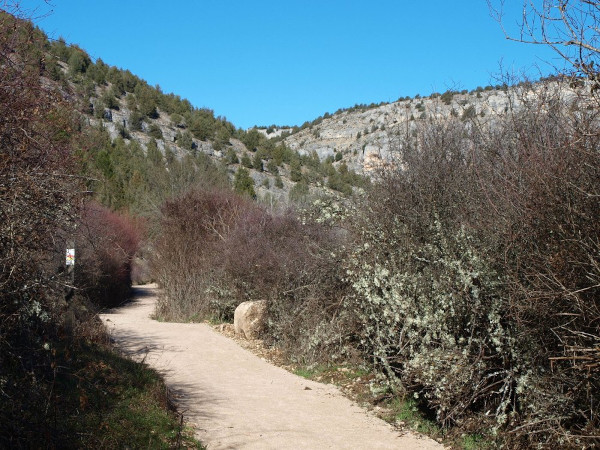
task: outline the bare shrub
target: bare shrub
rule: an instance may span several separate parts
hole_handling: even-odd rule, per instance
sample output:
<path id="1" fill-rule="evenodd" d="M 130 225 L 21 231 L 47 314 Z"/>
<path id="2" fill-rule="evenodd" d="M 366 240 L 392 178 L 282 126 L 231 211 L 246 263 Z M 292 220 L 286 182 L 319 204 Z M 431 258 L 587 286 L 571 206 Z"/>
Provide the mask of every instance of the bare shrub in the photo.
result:
<path id="1" fill-rule="evenodd" d="M 362 206 L 354 225 L 357 237 L 348 271 L 354 294 L 349 306 L 358 315 L 363 326 L 359 331 L 362 344 L 375 362 L 396 382 L 422 398 L 437 414 L 438 420 L 443 423 L 464 422 L 467 410 L 477 404 L 500 415 L 508 408 L 513 380 L 504 362 L 511 336 L 502 314 L 504 307 L 501 278 L 487 258 L 485 246 L 469 226 L 478 216 L 483 196 L 478 192 L 471 147 L 478 138 L 474 132 L 469 133 L 460 119 L 422 124 L 417 134 L 402 141 L 402 151 L 393 167 L 383 170 Z"/>
<path id="2" fill-rule="evenodd" d="M 341 304 L 347 287 L 343 279 L 343 252 L 340 238 L 331 227 L 302 220 L 292 211 L 271 215 L 261 208 L 250 217 L 245 217 L 226 242 L 223 254 L 230 256 L 225 259 L 223 269 L 229 286 L 233 286 L 240 301 L 244 295 L 252 299 L 267 299 L 268 324 L 266 332 L 269 339 L 295 357 L 313 361 L 321 358 L 338 356 L 344 345 L 343 338 L 347 333 L 340 324 Z M 237 254 L 243 254 L 244 258 L 237 258 Z"/>
<path id="3" fill-rule="evenodd" d="M 440 422 L 481 428 L 481 420 L 496 428 L 509 430 L 516 446 L 538 444 L 573 445 L 577 442 L 591 445 L 598 440 L 599 310 L 600 164 L 598 122 L 595 109 L 586 109 L 587 97 L 577 98 L 557 83 L 524 88 L 506 117 L 495 117 L 490 124 L 462 123 L 454 119 L 422 124 L 416 135 L 403 138 L 395 165 L 383 171 L 361 208 L 354 226 L 357 241 L 348 263 L 354 294 L 348 304 L 365 325 L 357 331 L 367 354 L 394 380 L 434 409 Z"/>
<path id="4" fill-rule="evenodd" d="M 72 227 L 76 213 L 76 205 L 81 193 L 79 180 L 71 175 L 75 172 L 74 161 L 70 154 L 70 146 L 77 124 L 59 92 L 46 85 L 43 78 L 42 37 L 31 25 L 0 11 L 0 398 L 0 446 L 9 448 L 30 445 L 46 433 L 50 434 L 53 411 L 52 381 L 56 372 L 50 345 L 58 339 L 65 308 L 64 295 L 65 278 L 58 271 L 65 253 L 54 253 L 55 246 L 61 241 L 60 231 Z M 15 10 L 11 2 L 2 2 L 3 7 Z"/>
<path id="5" fill-rule="evenodd" d="M 89 202 L 85 207 L 82 212 L 77 234 L 77 264 L 75 274 L 75 283 L 78 289 L 96 305 L 102 307 L 111 307 L 119 305 L 126 301 L 130 296 L 132 264 L 133 259 L 139 247 L 141 230 L 139 224 L 127 215 L 115 213 L 104 207 L 93 202 Z"/>
<path id="6" fill-rule="evenodd" d="M 340 346 L 340 327 L 332 322 L 338 316 L 345 287 L 342 276 L 340 236 L 330 227 L 314 223 L 307 224 L 291 211 L 274 213 L 231 192 L 215 191 L 192 191 L 180 198 L 167 202 L 163 209 L 163 234 L 156 246 L 156 257 L 153 264 L 157 278 L 164 289 L 164 296 L 156 309 L 159 316 L 173 320 L 213 319 L 232 320 L 235 308 L 242 302 L 248 300 L 267 300 L 268 322 L 265 337 L 298 356 L 309 358 L 323 357 L 322 348 L 333 345 Z"/>
<path id="7" fill-rule="evenodd" d="M 155 277 L 164 289 L 164 295 L 158 305 L 156 314 L 171 320 L 188 320 L 210 316 L 215 312 L 211 307 L 211 299 L 215 296 L 225 299 L 229 298 L 229 292 L 214 292 L 218 285 L 213 282 L 217 280 L 220 242 L 225 240 L 232 227 L 234 227 L 242 210 L 253 207 L 250 202 L 228 191 L 208 191 L 192 190 L 178 198 L 166 202 L 162 209 L 162 234 L 155 245 L 155 255 L 152 261 L 152 266 Z M 232 308 L 225 306 L 225 311 Z"/>
<path id="8" fill-rule="evenodd" d="M 510 305 L 509 314 L 517 333 L 514 347 L 522 366 L 521 408 L 517 408 L 520 425 L 514 434 L 525 441 L 538 440 L 540 435 L 552 443 L 598 442 L 600 435 L 597 416 L 600 387 L 600 332 L 598 326 L 600 319 L 600 204 L 598 200 L 600 192 L 600 133 L 596 107 L 588 110 L 589 96 L 572 99 L 579 107 L 569 109 L 557 91 L 546 96 L 538 95 L 536 104 L 525 110 L 514 112 L 507 128 L 514 137 L 504 150 L 494 182 L 486 185 L 488 195 L 500 221 L 510 225 L 501 235 L 506 262 L 503 269 L 508 276 Z"/>

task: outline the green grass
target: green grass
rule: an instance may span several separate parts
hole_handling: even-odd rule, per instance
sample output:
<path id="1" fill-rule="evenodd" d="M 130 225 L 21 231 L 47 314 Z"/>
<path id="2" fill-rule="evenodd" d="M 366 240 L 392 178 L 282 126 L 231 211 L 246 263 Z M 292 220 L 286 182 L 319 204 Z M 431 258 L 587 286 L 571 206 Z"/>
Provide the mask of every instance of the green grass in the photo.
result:
<path id="1" fill-rule="evenodd" d="M 11 446 L 29 448 L 147 448 L 158 449 L 181 448 L 204 448 L 194 439 L 192 430 L 182 425 L 181 417 L 173 408 L 163 381 L 159 374 L 145 365 L 119 355 L 106 345 L 65 339 L 54 343 L 48 353 L 48 370 L 38 372 L 49 374 L 43 378 L 39 376 L 32 381 L 25 380 L 11 392 L 12 404 L 0 403 L 0 415 L 6 433 L 0 431 L 0 442 L 11 443 Z"/>
<path id="2" fill-rule="evenodd" d="M 426 412 L 421 408 L 416 400 L 411 398 L 400 398 L 396 397 L 389 402 L 386 406 L 390 409 L 390 414 L 385 418 L 390 422 L 400 422 L 406 427 L 438 440 L 441 439 L 448 445 L 454 448 L 465 450 L 485 450 L 494 448 L 494 443 L 481 434 L 458 434 L 456 429 L 447 429 L 443 428 L 427 416 Z"/>
<path id="3" fill-rule="evenodd" d="M 386 387 L 384 393 L 388 393 L 390 397 L 381 404 L 384 408 L 385 412 L 382 418 L 393 424 L 398 424 L 405 428 L 410 429 L 444 443 L 451 448 L 466 450 L 485 450 L 494 448 L 494 443 L 481 434 L 459 434 L 459 430 L 453 429 L 446 429 L 440 426 L 414 398 L 399 396 L 399 393 L 394 393 Z M 372 372 L 365 368 L 348 365 L 311 365 L 294 368 L 293 373 L 307 379 L 332 383 L 343 386 L 347 380 L 351 382 L 360 378 L 365 382 L 372 378 Z M 366 395 L 357 397 L 366 401 L 372 401 L 375 394 L 371 388 L 370 395 Z"/>
<path id="4" fill-rule="evenodd" d="M 307 379 L 314 379 L 316 373 L 317 373 L 314 369 L 310 369 L 305 367 L 299 367 L 301 368 L 296 368 L 293 372 L 294 374 L 304 378 Z"/>
<path id="5" fill-rule="evenodd" d="M 180 445 L 190 448 L 202 448 L 200 444 L 192 438 L 190 430 L 181 427 L 180 419 L 171 406 L 166 388 L 158 373 L 144 365 L 118 355 L 107 348 L 95 345 L 82 347 L 77 356 L 76 364 L 77 370 L 73 373 L 65 373 L 60 383 L 66 402 L 78 406 L 79 413 L 77 417 L 65 417 L 67 426 L 78 436 L 77 445 L 88 447 L 99 445 L 103 447 L 160 448 L 168 449 Z"/>
<path id="6" fill-rule="evenodd" d="M 301 366 L 296 368 L 293 373 L 304 378 L 312 380 L 318 380 L 336 383 L 343 381 L 353 380 L 357 378 L 368 376 L 369 371 L 363 367 L 359 367 L 335 365 L 312 365 L 310 366 Z"/>
<path id="7" fill-rule="evenodd" d="M 326 375 L 336 371 L 339 366 L 323 365 L 311 365 L 309 366 L 300 366 L 294 369 L 293 373 L 304 378 L 312 380 L 322 378 Z"/>
<path id="8" fill-rule="evenodd" d="M 420 433 L 436 438 L 444 436 L 444 431 L 434 420 L 430 419 L 426 416 L 425 412 L 420 409 L 416 401 L 410 398 L 400 398 L 396 397 L 389 402 L 386 406 L 391 410 L 387 418 L 391 422 L 401 422 L 406 426 Z"/>
<path id="9" fill-rule="evenodd" d="M 479 434 L 467 434 L 462 437 L 461 445 L 463 450 L 484 450 L 489 449 L 493 447 L 493 443 L 485 438 L 485 437 Z"/>

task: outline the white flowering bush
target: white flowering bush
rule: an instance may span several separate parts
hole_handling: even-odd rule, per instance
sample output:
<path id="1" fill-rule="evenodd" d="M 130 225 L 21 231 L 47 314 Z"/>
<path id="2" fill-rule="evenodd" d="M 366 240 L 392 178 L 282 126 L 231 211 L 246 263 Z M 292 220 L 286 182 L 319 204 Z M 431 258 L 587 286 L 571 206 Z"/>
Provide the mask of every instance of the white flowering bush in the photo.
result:
<path id="1" fill-rule="evenodd" d="M 357 317 L 357 333 L 362 351 L 394 382 L 434 411 L 440 423 L 504 432 L 503 441 L 518 449 L 536 445 L 587 448 L 600 444 L 600 295 L 600 258 L 598 206 L 600 187 L 600 132 L 592 109 L 588 108 L 575 121 L 562 100 L 561 86 L 555 85 L 548 89 L 521 93 L 527 100 L 505 118 L 495 118 L 493 126 L 449 120 L 420 122 L 412 135 L 401 138 L 397 160 L 378 174 L 377 180 L 352 218 L 355 243 L 347 260 L 346 275 L 352 289 L 345 308 Z"/>
<path id="2" fill-rule="evenodd" d="M 380 221 L 367 218 L 362 239 L 351 258 L 347 273 L 354 291 L 352 307 L 357 313 L 363 326 L 361 333 L 362 343 L 391 378 L 407 386 L 434 408 L 441 422 L 460 420 L 462 414 L 476 401 L 484 402 L 498 414 L 508 410 L 513 378 L 502 362 L 510 355 L 510 332 L 503 320 L 502 313 L 504 306 L 500 293 L 502 284 L 497 273 L 479 256 L 473 241 L 462 227 L 453 233 L 447 232 L 439 220 L 427 226 L 428 241 L 419 243 L 411 238 L 410 229 L 398 221 L 393 228 L 383 228 Z"/>
<path id="3" fill-rule="evenodd" d="M 332 196 L 325 196 L 316 199 L 309 205 L 308 205 L 300 212 L 301 218 L 303 224 L 314 223 L 331 227 L 342 227 L 346 220 L 356 211 L 351 203 L 345 202 L 340 198 Z"/>

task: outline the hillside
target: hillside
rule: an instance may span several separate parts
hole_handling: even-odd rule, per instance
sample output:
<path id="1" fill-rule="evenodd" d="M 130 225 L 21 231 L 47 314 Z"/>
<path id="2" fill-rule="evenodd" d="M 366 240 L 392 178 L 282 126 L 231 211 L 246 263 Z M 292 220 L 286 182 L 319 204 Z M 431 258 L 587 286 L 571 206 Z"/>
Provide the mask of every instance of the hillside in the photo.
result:
<path id="1" fill-rule="evenodd" d="M 474 126 L 481 128 L 491 127 L 498 118 L 518 110 L 529 100 L 560 91 L 561 100 L 566 103 L 577 103 L 580 98 L 581 87 L 573 88 L 549 79 L 531 83 L 518 83 L 512 86 L 504 85 L 480 87 L 471 91 L 447 91 L 442 94 L 434 93 L 427 97 L 403 98 L 395 102 L 376 105 L 358 105 L 353 108 L 338 111 L 332 115 L 327 114 L 288 133 L 284 133 L 283 142 L 290 148 L 304 155 L 316 152 L 321 159 L 332 158 L 344 162 L 353 170 L 368 175 L 398 155 L 402 138 L 416 134 L 418 129 L 425 124 L 458 118 L 464 123 L 466 128 Z"/>
<path id="2" fill-rule="evenodd" d="M 163 179 L 163 186 L 156 186 L 148 202 L 156 204 L 174 184 L 167 179 L 177 178 L 178 189 L 186 189 L 180 184 L 190 185 L 208 177 L 197 170 L 210 164 L 212 173 L 210 183 L 223 183 L 213 178 L 219 173 L 235 185 L 238 172 L 237 190 L 269 204 L 303 200 L 309 195 L 316 196 L 326 193 L 347 196 L 367 183 L 372 171 L 390 158 L 398 148 L 400 138 L 415 132 L 420 124 L 457 117 L 466 122 L 484 126 L 520 102 L 525 89 L 530 90 L 529 96 L 546 84 L 478 88 L 472 91 L 434 93 L 427 97 L 403 98 L 395 102 L 377 105 L 359 105 L 320 117 L 299 127 L 284 129 L 274 127 L 243 130 L 205 108 L 195 108 L 187 101 L 174 94 L 164 94 L 159 87 L 152 87 L 128 71 L 107 66 L 100 58 L 94 63 L 83 50 L 59 40 L 47 44 L 45 75 L 54 82 L 67 84 L 92 128 L 102 130 L 111 145 L 95 164 L 102 173 L 107 195 L 118 198 L 103 198 L 105 202 L 117 208 L 132 201 L 123 199 L 139 196 L 128 191 L 135 178 L 148 169 L 142 170 L 141 152 L 160 166 L 150 169 L 156 181 Z M 116 173 L 105 166 L 119 151 L 124 152 L 139 165 L 124 173 Z M 140 211 L 147 208 L 138 200 L 133 210 Z"/>
<path id="3" fill-rule="evenodd" d="M 302 201 L 310 194 L 317 195 L 321 192 L 331 192 L 347 196 L 352 194 L 353 188 L 363 186 L 366 180 L 333 158 L 318 158 L 311 153 L 295 151 L 279 140 L 270 139 L 256 129 L 244 130 L 238 129 L 224 118 L 215 116 L 212 110 L 205 108 L 195 108 L 188 101 L 173 94 L 164 94 L 159 87 L 152 87 L 128 71 L 107 66 L 102 60 L 92 61 L 84 50 L 60 40 L 46 43 L 47 51 L 42 75 L 51 83 L 61 83 L 84 115 L 87 126 L 100 134 L 93 141 L 104 141 L 103 149 L 94 149 L 90 170 L 102 179 L 102 202 L 117 208 L 127 205 L 139 212 L 147 208 L 132 191 L 136 178 L 145 178 L 149 169 L 154 182 L 163 186 L 155 186 L 146 202 L 153 204 L 196 183 L 220 184 L 230 182 L 237 191 L 270 204 L 292 201 Z M 113 169 L 133 161 L 137 163 L 124 172 Z M 148 167 L 148 160 L 152 161 L 153 167 Z M 139 159 L 144 154 L 146 161 Z"/>
<path id="4" fill-rule="evenodd" d="M 55 82 L 66 83 L 74 93 L 88 124 L 104 133 L 108 147 L 94 159 L 96 170 L 100 170 L 105 191 L 103 201 L 113 207 L 131 206 L 138 212 L 148 210 L 148 203 L 156 205 L 163 199 L 197 183 L 220 184 L 230 182 L 235 189 L 268 204 L 299 202 L 325 194 L 348 197 L 367 185 L 375 170 L 397 156 L 403 138 L 417 133 L 418 128 L 430 123 L 458 118 L 468 127 L 486 128 L 509 111 L 516 111 L 529 100 L 560 89 L 563 102 L 577 101 L 579 91 L 552 80 L 482 87 L 469 91 L 448 91 L 423 97 L 403 98 L 391 103 L 360 105 L 326 114 L 302 125 L 283 129 L 275 126 L 243 130 L 206 108 L 196 108 L 176 94 L 164 94 L 158 86 L 152 87 L 129 71 L 107 66 L 100 58 L 94 63 L 83 50 L 59 40 L 47 44 L 46 75 Z M 145 200 L 133 186 L 138 178 L 146 178 L 149 169 L 155 185 Z M 129 170 L 118 173 L 105 165 L 112 159 L 116 165 L 136 161 Z M 153 161 L 153 167 L 142 168 L 149 160 Z M 124 159 L 117 156 L 119 152 L 130 155 Z"/>

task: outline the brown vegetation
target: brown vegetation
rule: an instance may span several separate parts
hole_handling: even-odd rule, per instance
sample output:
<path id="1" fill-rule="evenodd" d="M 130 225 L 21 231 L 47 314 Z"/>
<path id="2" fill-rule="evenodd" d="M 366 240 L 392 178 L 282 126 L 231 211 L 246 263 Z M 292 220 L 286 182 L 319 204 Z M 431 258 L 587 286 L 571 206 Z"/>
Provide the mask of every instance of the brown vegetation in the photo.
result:
<path id="1" fill-rule="evenodd" d="M 75 283 L 78 289 L 97 306 L 104 307 L 112 307 L 124 303 L 130 296 L 133 258 L 138 250 L 141 238 L 142 228 L 139 220 L 135 220 L 124 213 L 118 214 L 93 202 L 88 202 L 82 212 L 77 231 L 77 269 L 75 273 Z"/>
<path id="2" fill-rule="evenodd" d="M 171 433 L 177 433 L 177 420 L 166 413 L 160 417 L 160 401 L 164 402 L 164 387 L 156 375 L 133 363 L 117 356 L 106 345 L 106 338 L 94 312 L 98 304 L 105 305 L 107 300 L 122 301 L 129 285 L 129 261 L 137 246 L 137 234 L 128 220 L 96 205 L 84 206 L 85 187 L 73 149 L 80 136 L 80 122 L 74 106 L 67 101 L 65 87 L 59 88 L 47 79 L 44 49 L 45 37 L 29 23 L 0 11 L 0 424 L 0 448 L 66 448 L 123 444 L 141 439 L 147 445 L 156 421 L 148 420 L 149 425 L 128 426 L 126 421 L 147 420 L 148 412 L 131 408 L 131 404 L 139 404 L 156 414 Z M 65 270 L 65 250 L 70 240 L 76 241 L 75 286 Z M 111 417 L 120 422 L 121 436 L 114 429 Z"/>
<path id="3" fill-rule="evenodd" d="M 281 345 L 305 349 L 304 356 L 318 352 L 318 340 L 314 338 L 314 331 L 324 320 L 333 320 L 339 310 L 345 284 L 342 280 L 342 267 L 334 253 L 340 251 L 341 234 L 330 227 L 303 221 L 291 211 L 272 212 L 230 191 L 190 191 L 182 197 L 167 202 L 163 208 L 162 235 L 156 246 L 154 265 L 157 277 L 165 291 L 156 313 L 167 320 L 231 320 L 236 306 L 249 299 L 268 300 L 268 334 Z M 335 345 L 341 345 L 338 335 L 329 328 L 322 331 L 332 335 Z"/>
<path id="4" fill-rule="evenodd" d="M 408 391 L 420 396 L 443 423 L 457 423 L 474 431 L 486 426 L 508 431 L 509 441 L 519 447 L 543 443 L 550 445 L 592 445 L 599 440 L 597 413 L 599 383 L 600 259 L 599 223 L 600 163 L 597 108 L 585 108 L 592 97 L 575 98 L 566 86 L 537 86 L 534 98 L 525 86 L 512 91 L 523 97 L 504 119 L 486 125 L 473 120 L 466 127 L 455 120 L 423 124 L 416 134 L 401 141 L 396 168 L 384 172 L 363 206 L 362 244 L 370 243 L 369 250 L 357 250 L 350 278 L 358 293 L 356 310 L 373 323 L 360 331 L 379 364 Z M 374 319 L 383 312 L 393 320 Z"/>

